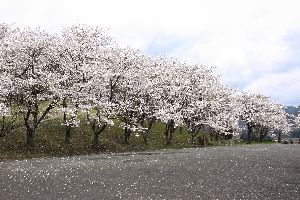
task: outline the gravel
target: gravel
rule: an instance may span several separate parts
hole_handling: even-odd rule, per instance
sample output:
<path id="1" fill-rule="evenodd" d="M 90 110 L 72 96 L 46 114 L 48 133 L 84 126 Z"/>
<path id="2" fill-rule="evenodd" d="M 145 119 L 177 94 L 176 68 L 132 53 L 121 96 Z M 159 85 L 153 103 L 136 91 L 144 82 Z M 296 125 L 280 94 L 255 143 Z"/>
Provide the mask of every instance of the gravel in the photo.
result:
<path id="1" fill-rule="evenodd" d="M 0 199 L 134 199 L 273 199 L 300 199 L 300 144 L 267 144 L 259 145 L 234 146 L 151 151 L 103 154 L 53 158 L 42 158 L 23 160 L 6 161 L 0 163 Z"/>

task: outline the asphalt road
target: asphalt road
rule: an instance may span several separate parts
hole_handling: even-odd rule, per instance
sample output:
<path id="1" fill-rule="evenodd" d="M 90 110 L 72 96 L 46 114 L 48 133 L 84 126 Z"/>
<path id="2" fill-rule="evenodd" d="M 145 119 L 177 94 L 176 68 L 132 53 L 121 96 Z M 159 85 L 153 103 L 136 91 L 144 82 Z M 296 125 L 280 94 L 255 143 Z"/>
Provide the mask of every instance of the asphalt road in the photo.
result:
<path id="1" fill-rule="evenodd" d="M 269 145 L 233 146 L 211 148 L 194 148 L 188 149 L 122 153 L 116 154 L 106 154 L 52 158 L 45 158 L 15 161 L 0 162 L 0 199 L 123 199 L 273 199 L 300 199 L 300 144 L 276 144 Z"/>

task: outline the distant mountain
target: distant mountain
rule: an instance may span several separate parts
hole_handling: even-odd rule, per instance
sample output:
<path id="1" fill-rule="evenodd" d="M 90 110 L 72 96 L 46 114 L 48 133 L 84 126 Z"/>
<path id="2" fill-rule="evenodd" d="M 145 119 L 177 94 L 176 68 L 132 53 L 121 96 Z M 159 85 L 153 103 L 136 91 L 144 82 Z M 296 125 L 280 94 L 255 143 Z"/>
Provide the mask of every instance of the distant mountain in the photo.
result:
<path id="1" fill-rule="evenodd" d="M 300 110 L 300 108 L 298 107 L 291 106 L 287 106 L 287 108 L 283 109 L 289 114 L 293 114 L 294 116 L 298 116 L 298 114 Z"/>
<path id="2" fill-rule="evenodd" d="M 291 129 L 290 135 L 287 137 L 292 137 L 299 138 L 300 136 L 300 128 L 299 128 L 296 126 L 293 118 L 289 117 L 290 121 L 288 121 L 292 124 Z M 300 108 L 298 107 L 290 106 L 286 106 L 288 107 L 284 110 L 289 114 L 293 114 L 292 115 L 296 116 L 300 115 Z"/>

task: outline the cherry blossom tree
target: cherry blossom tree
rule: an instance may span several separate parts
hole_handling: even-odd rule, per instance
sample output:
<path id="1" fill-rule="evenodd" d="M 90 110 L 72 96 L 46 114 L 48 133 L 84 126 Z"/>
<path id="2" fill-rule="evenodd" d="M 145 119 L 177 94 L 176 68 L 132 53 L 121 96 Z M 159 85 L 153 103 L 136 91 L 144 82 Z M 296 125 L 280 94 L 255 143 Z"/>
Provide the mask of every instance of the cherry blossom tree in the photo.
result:
<path id="1" fill-rule="evenodd" d="M 89 113 L 86 106 L 81 106 L 88 104 L 90 96 L 99 95 L 98 91 L 91 91 L 95 86 L 96 84 L 101 85 L 103 89 L 105 87 L 105 83 L 101 83 L 102 77 L 101 79 L 95 74 L 97 73 L 102 74 L 104 69 L 103 66 L 103 49 L 110 44 L 112 39 L 105 34 L 105 31 L 97 27 L 92 27 L 85 25 L 78 24 L 70 27 L 64 28 L 62 32 L 62 37 L 60 45 L 60 56 L 62 68 L 61 73 L 65 76 L 61 81 L 60 90 L 63 101 L 61 110 L 64 114 L 64 121 L 66 128 L 66 136 L 65 143 L 69 144 L 70 140 L 72 127 L 78 127 L 80 123 L 77 117 L 80 108 L 86 108 L 83 110 Z M 90 122 L 96 138 L 103 131 L 106 125 L 102 127 L 100 133 L 96 126 L 96 118 L 101 117 L 97 115 L 92 124 Z M 88 121 L 91 122 L 94 115 L 88 114 Z M 93 108 L 97 110 L 96 113 L 100 114 L 99 108 L 89 107 L 91 109 Z M 96 81 L 95 77 L 100 79 Z M 100 106 L 99 102 L 95 104 Z"/>
<path id="2" fill-rule="evenodd" d="M 214 133 L 217 140 L 220 134 L 225 134 L 225 138 L 228 134 L 237 135 L 239 135 L 240 131 L 241 133 L 241 128 L 239 126 L 239 117 L 236 110 L 237 108 L 235 102 L 235 87 L 230 87 L 225 85 L 219 84 L 215 89 L 215 91 L 213 105 L 215 105 L 210 107 L 212 108 L 208 123 L 210 127 L 210 132 Z"/>
<path id="3" fill-rule="evenodd" d="M 12 98 L 11 100 L 12 84 L 11 80 L 9 77 L 6 73 L 7 72 L 0 72 L 0 81 L 1 79 L 0 86 L 0 114 L 1 118 L 0 123 L 0 137 L 6 136 L 9 133 L 15 128 L 15 122 L 17 118 L 18 114 L 18 109 L 12 109 L 13 105 Z"/>
<path id="4" fill-rule="evenodd" d="M 283 109 L 284 107 L 270 100 L 268 96 L 247 92 L 242 91 L 241 93 L 237 95 L 237 104 L 239 109 L 239 113 L 240 119 L 246 122 L 248 129 L 248 139 L 247 143 L 251 143 L 253 131 L 259 126 L 263 128 L 268 129 L 268 131 L 278 129 L 284 133 L 288 133 L 290 129 L 290 126 L 287 120 L 287 113 Z"/>
<path id="5" fill-rule="evenodd" d="M 300 129 L 300 113 L 299 115 L 300 112 L 298 112 L 298 116 L 295 117 L 295 123 Z M 298 107 L 300 108 L 300 104 Z"/>
<path id="6" fill-rule="evenodd" d="M 165 123 L 166 128 L 165 133 L 166 140 L 168 145 L 170 145 L 175 131 L 180 125 L 184 123 L 184 119 L 181 113 L 181 109 L 183 108 L 184 98 L 185 93 L 182 84 L 185 82 L 183 74 L 184 72 L 185 64 L 175 59 L 171 58 L 170 59 L 164 56 L 158 56 L 155 60 L 155 65 L 158 66 L 157 69 L 158 76 L 156 78 L 160 84 L 155 88 L 155 92 L 159 99 L 158 103 L 159 107 L 155 114 L 156 118 L 161 122 Z"/>
<path id="7" fill-rule="evenodd" d="M 249 144 L 255 130 L 259 133 L 261 138 L 277 129 L 288 134 L 289 126 L 286 114 L 281 106 L 272 101 L 265 95 L 246 92 L 236 93 L 234 87 L 223 85 L 220 80 L 220 76 L 214 74 L 214 67 L 205 67 L 198 63 L 190 65 L 172 58 L 161 56 L 150 57 L 131 47 L 121 48 L 113 43 L 104 30 L 98 28 L 80 24 L 64 28 L 61 37 L 49 34 L 39 29 L 25 29 L 13 28 L 9 25 L 0 24 L 0 77 L 2 81 L 0 85 L 0 96 L 1 136 L 5 135 L 12 130 L 14 121 L 17 115 L 21 113 L 27 132 L 27 144 L 33 145 L 34 134 L 39 124 L 53 108 L 60 106 L 59 110 L 63 112 L 64 126 L 66 126 L 66 143 L 70 143 L 71 131 L 72 127 L 80 126 L 79 113 L 84 114 L 94 133 L 94 143 L 98 145 L 98 138 L 108 125 L 114 125 L 113 118 L 117 118 L 122 121 L 121 125 L 124 129 L 124 138 L 127 143 L 133 131 L 139 131 L 142 135 L 146 144 L 149 132 L 154 122 L 159 121 L 165 124 L 165 134 L 167 145 L 171 144 L 174 132 L 178 127 L 186 125 L 190 131 L 193 142 L 204 125 L 209 125 L 212 131 L 217 133 L 232 134 L 239 133 L 239 118 L 247 123 Z M 295 121 L 300 124 L 299 116 Z"/>
<path id="8" fill-rule="evenodd" d="M 58 38 L 55 36 L 47 34 L 46 32 L 39 29 L 33 30 L 29 28 L 26 30 L 22 30 L 17 28 L 5 37 L 1 39 L 0 66 L 0 70 L 12 83 L 12 89 L 9 94 L 20 110 L 22 114 L 27 131 L 27 143 L 32 146 L 35 130 L 51 109 L 53 109 L 57 104 L 59 97 L 56 90 L 56 87 L 60 78 L 56 72 L 58 67 L 56 46 Z M 40 108 L 43 103 L 44 109 Z"/>
<path id="9" fill-rule="evenodd" d="M 1 118 L 0 123 L 0 137 L 6 136 L 8 133 L 12 131 L 14 127 L 14 123 L 16 119 L 17 115 L 11 115 L 13 111 L 11 108 L 12 107 L 11 94 L 12 90 L 13 92 L 12 83 L 12 78 L 10 78 L 8 74 L 0 67 L 0 81 L 1 79 L 0 86 L 0 114 Z M 8 36 L 13 33 L 13 29 L 11 29 L 11 26 L 6 24 L 0 24 L 0 55 L 3 55 L 3 51 L 6 47 L 7 46 L 6 41 L 6 37 L 10 37 Z M 4 64 L 0 60 L 0 65 Z M 16 112 L 13 113 L 16 114 Z"/>
<path id="10" fill-rule="evenodd" d="M 143 121 L 147 114 L 149 98 L 147 102 L 146 97 L 150 98 L 149 89 L 148 87 L 150 79 L 147 75 L 148 67 L 152 66 L 152 62 L 150 57 L 143 54 L 138 50 L 129 47 L 122 50 L 121 59 L 119 64 L 123 70 L 122 74 L 118 80 L 119 84 L 115 91 L 115 97 L 114 102 L 116 106 L 116 114 L 119 119 L 123 122 L 121 125 L 125 131 L 124 133 L 125 141 L 128 142 L 130 136 L 133 131 L 141 131 L 145 129 L 140 125 L 139 121 Z"/>
<path id="11" fill-rule="evenodd" d="M 299 128 L 300 126 L 300 117 L 298 117 L 300 116 L 296 117 L 295 122 L 298 126 Z"/>
<path id="12" fill-rule="evenodd" d="M 158 114 L 158 118 L 166 123 L 166 134 L 167 144 L 170 144 L 174 132 L 180 124 L 186 124 L 191 134 L 193 143 L 196 136 L 205 125 L 209 125 L 216 130 L 226 133 L 230 130 L 237 127 L 237 119 L 233 114 L 233 107 L 231 99 L 234 92 L 232 88 L 222 85 L 218 76 L 214 74 L 213 67 L 209 67 L 203 66 L 197 63 L 193 65 L 186 65 L 174 60 L 169 61 L 165 58 L 161 58 L 162 63 L 166 66 L 164 69 L 169 72 L 160 72 L 160 74 L 168 74 L 162 77 L 161 91 L 162 103 Z"/>
<path id="13" fill-rule="evenodd" d="M 98 137 L 105 129 L 109 125 L 114 125 L 113 119 L 115 119 L 116 113 L 116 94 L 118 90 L 122 76 L 127 66 L 121 66 L 122 55 L 122 51 L 120 47 L 116 46 L 110 46 L 104 49 L 99 56 L 100 59 L 97 65 L 93 65 L 93 70 L 91 70 L 91 77 L 85 85 L 85 90 L 84 94 L 86 99 L 85 104 L 81 105 L 81 109 L 86 113 L 86 118 L 92 129 L 94 133 L 94 143 L 98 145 Z"/>

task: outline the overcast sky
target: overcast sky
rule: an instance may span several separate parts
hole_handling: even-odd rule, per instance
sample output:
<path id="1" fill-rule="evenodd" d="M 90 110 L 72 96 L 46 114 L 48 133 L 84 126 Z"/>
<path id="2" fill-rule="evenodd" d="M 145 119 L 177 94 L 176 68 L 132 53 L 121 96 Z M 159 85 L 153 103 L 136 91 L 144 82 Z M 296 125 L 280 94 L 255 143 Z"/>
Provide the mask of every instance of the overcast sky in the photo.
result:
<path id="1" fill-rule="evenodd" d="M 222 74 L 221 79 L 224 84 L 231 85 L 238 85 L 238 91 L 246 90 L 267 95 L 276 102 L 285 105 L 299 106 L 300 102 L 300 16 L 298 1 L 253 1 L 239 1 L 226 0 L 214 1 L 186 0 L 182 1 L 146 0 L 104 0 L 84 0 L 80 1 L 72 0 L 0 0 L 0 23 L 14 23 L 19 27 L 41 27 L 51 33 L 59 33 L 63 26 L 68 26 L 79 22 L 108 29 L 108 35 L 114 38 L 120 46 L 132 46 L 140 49 L 148 55 L 163 54 L 177 58 L 190 64 L 199 62 L 206 66 L 216 66 L 216 74 Z"/>

